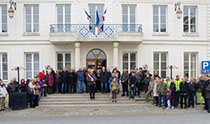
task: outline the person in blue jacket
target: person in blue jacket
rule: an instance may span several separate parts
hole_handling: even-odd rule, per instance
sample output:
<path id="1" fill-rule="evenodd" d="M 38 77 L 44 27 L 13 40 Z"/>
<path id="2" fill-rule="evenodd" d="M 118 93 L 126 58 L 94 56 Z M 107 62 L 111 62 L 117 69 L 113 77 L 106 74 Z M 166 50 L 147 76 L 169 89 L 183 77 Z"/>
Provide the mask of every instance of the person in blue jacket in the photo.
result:
<path id="1" fill-rule="evenodd" d="M 78 92 L 81 93 L 83 92 L 84 82 L 84 77 L 85 73 L 82 69 L 81 66 L 78 71 L 76 73 L 76 77 L 78 85 Z"/>
<path id="2" fill-rule="evenodd" d="M 116 74 L 112 73 L 112 77 L 110 77 L 108 83 L 110 84 L 115 77 L 119 85 L 119 79 L 114 75 Z"/>

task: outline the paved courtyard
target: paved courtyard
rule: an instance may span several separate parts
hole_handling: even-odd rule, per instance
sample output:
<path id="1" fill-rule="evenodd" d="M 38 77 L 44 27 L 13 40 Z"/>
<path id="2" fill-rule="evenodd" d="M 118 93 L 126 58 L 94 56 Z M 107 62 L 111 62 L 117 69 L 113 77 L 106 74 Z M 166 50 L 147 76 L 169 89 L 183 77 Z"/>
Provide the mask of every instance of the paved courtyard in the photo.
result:
<path id="1" fill-rule="evenodd" d="M 23 110 L 12 110 L 7 108 L 5 111 L 0 111 L 0 123 L 5 124 L 28 124 L 30 121 L 30 124 L 46 124 L 51 123 L 55 124 L 59 123 L 75 123 L 79 124 L 88 123 L 94 124 L 100 122 L 101 124 L 114 123 L 126 124 L 131 123 L 152 123 L 161 122 L 161 124 L 168 124 L 169 120 L 171 124 L 183 123 L 188 124 L 194 124 L 205 123 L 210 121 L 209 114 L 205 111 L 203 111 L 203 105 L 199 105 L 194 108 L 184 109 L 173 109 L 168 110 L 157 107 L 151 104 L 153 102 L 145 102 L 143 96 L 141 99 L 137 98 L 134 100 L 130 100 L 126 97 L 118 97 L 118 103 L 112 103 L 109 98 L 109 94 L 96 94 L 96 101 L 90 101 L 87 94 L 75 94 L 71 95 L 67 94 L 53 94 L 43 98 L 41 100 L 39 107 L 34 108 L 30 108 Z"/>
<path id="2" fill-rule="evenodd" d="M 203 105 L 196 106 L 195 108 L 191 109 L 191 108 L 186 110 L 182 109 L 164 110 L 166 109 L 159 108 L 155 106 L 150 103 L 146 103 L 142 101 L 137 103 L 140 105 L 121 105 L 117 103 L 112 105 L 112 104 L 108 106 L 84 106 L 68 107 L 70 106 L 64 107 L 42 107 L 30 108 L 23 110 L 16 110 L 6 109 L 5 111 L 1 111 L 0 113 L 0 117 L 31 117 L 56 116 L 63 116 L 82 115 L 158 115 L 163 114 L 161 115 L 181 114 L 204 114 L 208 112 L 202 110 L 203 106 Z"/>
<path id="3" fill-rule="evenodd" d="M 209 114 L 198 113 L 196 114 L 184 114 L 164 115 L 161 114 L 157 115 L 110 115 L 112 116 L 108 115 L 88 116 L 81 116 L 83 115 L 77 116 L 69 116 L 49 117 L 0 117 L 0 123 L 5 124 L 53 124 L 64 124 L 68 123 L 73 124 L 99 124 L 97 123 L 104 124 L 108 124 L 106 123 L 114 124 L 112 123 L 121 124 L 129 124 L 133 123 L 137 124 L 141 123 L 142 124 L 156 124 L 158 123 L 165 124 L 208 124 L 210 121 Z"/>

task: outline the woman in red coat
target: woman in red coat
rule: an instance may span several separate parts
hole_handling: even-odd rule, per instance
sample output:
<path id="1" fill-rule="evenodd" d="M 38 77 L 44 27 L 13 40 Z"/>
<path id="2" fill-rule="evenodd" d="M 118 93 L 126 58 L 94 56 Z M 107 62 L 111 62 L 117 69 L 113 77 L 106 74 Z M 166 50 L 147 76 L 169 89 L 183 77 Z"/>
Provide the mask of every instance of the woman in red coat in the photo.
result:
<path id="1" fill-rule="evenodd" d="M 48 70 L 47 78 L 48 80 L 48 94 L 52 94 L 52 89 L 54 82 L 54 78 L 52 73 L 51 75 L 51 70 Z"/>

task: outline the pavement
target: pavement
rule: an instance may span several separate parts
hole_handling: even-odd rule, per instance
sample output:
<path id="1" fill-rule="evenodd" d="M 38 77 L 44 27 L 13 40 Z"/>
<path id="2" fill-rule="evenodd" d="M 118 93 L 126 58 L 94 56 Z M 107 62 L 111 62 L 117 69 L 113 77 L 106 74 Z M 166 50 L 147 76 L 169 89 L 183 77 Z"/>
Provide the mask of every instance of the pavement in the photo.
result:
<path id="1" fill-rule="evenodd" d="M 140 124 L 209 124 L 210 120 L 210 115 L 208 114 L 183 114 L 179 115 L 175 114 L 177 115 L 113 115 L 109 116 L 111 115 L 89 116 L 70 116 L 50 117 L 22 117 L 16 118 L 18 117 L 10 118 L 4 118 L 0 117 L 0 123 L 3 124 L 62 124 L 60 123 L 67 124 L 65 123 L 74 124 L 110 124 L 108 123 L 113 124 L 113 123 L 118 124 L 133 124 L 131 123 Z"/>
<path id="2" fill-rule="evenodd" d="M 96 94 L 96 100 L 94 101 L 89 100 L 88 94 L 77 94 L 73 95 L 65 94 L 66 95 L 60 94 L 55 94 L 53 95 L 49 95 L 48 97 L 42 98 L 39 106 L 35 108 L 30 108 L 22 110 L 12 110 L 7 108 L 5 111 L 0 111 L 0 124 L 5 124 L 16 123 L 14 124 L 22 123 L 20 124 L 28 123 L 32 124 L 37 122 L 46 123 L 65 123 L 69 122 L 81 124 L 79 123 L 89 123 L 93 124 L 97 122 L 104 123 L 114 123 L 112 122 L 121 123 L 133 123 L 133 122 L 137 123 L 139 122 L 147 124 L 147 123 L 164 122 L 160 124 L 162 124 L 170 122 L 170 124 L 174 124 L 179 122 L 188 124 L 190 122 L 198 124 L 202 122 L 210 122 L 210 114 L 203 110 L 203 105 L 196 105 L 195 108 L 181 109 L 168 109 L 168 110 L 152 105 L 152 102 L 146 102 L 137 98 L 134 100 L 129 100 L 128 97 L 118 97 L 118 102 L 113 104 L 109 98 L 109 94 Z"/>

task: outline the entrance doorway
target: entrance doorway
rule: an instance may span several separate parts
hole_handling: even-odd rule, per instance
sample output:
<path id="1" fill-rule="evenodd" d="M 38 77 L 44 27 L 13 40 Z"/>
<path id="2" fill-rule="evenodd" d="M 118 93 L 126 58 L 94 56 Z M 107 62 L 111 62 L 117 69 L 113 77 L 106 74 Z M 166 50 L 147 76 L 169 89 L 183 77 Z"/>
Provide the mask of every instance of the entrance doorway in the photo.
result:
<path id="1" fill-rule="evenodd" d="M 98 49 L 94 49 L 90 51 L 89 51 L 86 58 L 86 67 L 92 69 L 96 69 L 94 70 L 100 69 L 101 71 L 102 67 L 106 67 L 107 66 L 106 63 L 106 55 L 102 50 Z"/>

